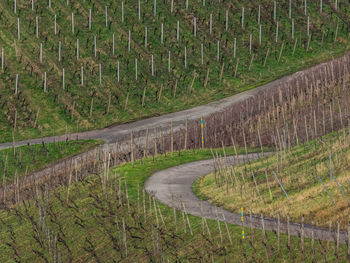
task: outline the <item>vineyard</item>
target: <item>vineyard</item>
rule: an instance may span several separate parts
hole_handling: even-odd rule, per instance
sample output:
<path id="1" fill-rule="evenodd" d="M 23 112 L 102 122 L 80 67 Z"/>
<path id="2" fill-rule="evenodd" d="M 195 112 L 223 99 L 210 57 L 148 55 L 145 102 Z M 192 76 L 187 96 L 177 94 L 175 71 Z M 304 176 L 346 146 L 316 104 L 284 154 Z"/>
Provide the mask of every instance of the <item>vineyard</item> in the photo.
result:
<path id="1" fill-rule="evenodd" d="M 119 1 L 71 0 L 2 0 L 0 6 L 0 143 L 0 174 L 0 262 L 318 262 L 344 262 L 350 259 L 350 186 L 348 162 L 350 155 L 350 1 L 346 0 L 261 0 L 257 1 L 217 0 L 123 0 Z M 152 180 L 162 172 L 168 175 L 168 183 L 163 177 L 161 187 Z M 183 195 L 173 196 L 174 191 L 186 186 L 195 203 L 184 189 Z M 196 167 L 189 172 L 195 175 L 191 182 L 184 166 Z M 169 198 L 167 203 L 162 195 L 165 191 Z M 150 180 L 155 188 L 147 188 Z"/>
<path id="2" fill-rule="evenodd" d="M 214 220 L 190 216 L 186 213 L 163 206 L 141 188 L 146 178 L 155 171 L 186 162 L 207 158 L 211 156 L 210 150 L 193 150 L 159 156 L 155 159 L 151 157 L 134 163 L 127 163 L 98 175 L 91 175 L 75 183 L 69 183 L 53 192 L 49 187 L 40 189 L 34 200 L 26 201 L 18 206 L 9 208 L 0 213 L 0 219 L 2 224 L 1 239 L 7 241 L 0 244 L 1 251 L 0 258 L 3 263 L 14 259 L 32 262 L 112 262 L 116 260 L 124 262 L 200 262 L 251 262 L 272 261 L 276 262 L 293 261 L 345 261 L 347 253 L 347 246 L 315 239 L 305 239 L 280 233 L 253 229 L 251 225 L 235 226 Z M 233 148 L 226 148 L 227 154 L 233 154 Z M 245 210 L 245 217 L 249 219 L 249 211 Z M 223 155 L 223 150 L 217 149 L 218 154 Z M 239 154 L 244 153 L 245 149 L 238 149 Z M 246 237 L 242 240 L 242 229 Z"/>
<path id="3" fill-rule="evenodd" d="M 13 136 L 17 140 L 92 129 L 188 108 L 243 91 L 296 71 L 343 54 L 349 49 L 349 19 L 350 5 L 348 1 L 307 1 L 301 0 L 265 1 L 169 1 L 128 0 L 124 1 L 77 1 L 73 0 L 43 1 L 5 0 L 0 3 L 0 47 L 1 51 L 0 98 L 0 123 L 1 141 L 12 141 Z"/>
<path id="4" fill-rule="evenodd" d="M 306 224 L 314 224 L 325 227 L 331 226 L 336 227 L 338 223 L 342 229 L 347 229 L 349 221 L 349 195 L 350 187 L 348 162 L 349 154 L 349 129 L 344 129 L 298 146 L 278 152 L 272 156 L 244 165 L 225 168 L 224 163 L 218 163 L 216 172 L 198 180 L 194 187 L 199 196 L 208 199 L 217 205 L 236 212 L 240 212 L 241 207 L 250 207 L 253 214 L 263 214 L 275 218 L 279 215 L 285 222 L 288 216 L 292 222 L 300 222 L 303 216 Z"/>

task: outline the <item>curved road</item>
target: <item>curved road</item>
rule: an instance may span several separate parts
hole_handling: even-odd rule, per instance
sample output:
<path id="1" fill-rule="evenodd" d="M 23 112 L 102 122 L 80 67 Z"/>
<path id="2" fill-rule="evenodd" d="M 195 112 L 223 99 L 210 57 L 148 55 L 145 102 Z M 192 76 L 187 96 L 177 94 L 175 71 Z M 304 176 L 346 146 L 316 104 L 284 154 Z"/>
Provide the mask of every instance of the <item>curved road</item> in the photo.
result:
<path id="1" fill-rule="evenodd" d="M 183 210 L 183 204 L 188 213 L 197 216 L 202 216 L 211 219 L 217 219 L 216 214 L 217 210 L 220 220 L 223 221 L 222 213 L 225 214 L 226 222 L 237 225 L 241 225 L 241 215 L 236 213 L 230 212 L 219 207 L 214 206 L 207 201 L 203 201 L 196 197 L 192 190 L 193 183 L 200 177 L 210 173 L 214 170 L 214 161 L 211 159 L 189 163 L 159 171 L 150 176 L 145 184 L 145 190 L 149 193 L 154 195 L 157 200 L 171 207 L 174 207 L 179 210 Z M 318 227 L 314 227 L 314 235 L 315 239 L 336 241 L 336 232 L 332 230 L 330 238 L 328 229 Z M 277 220 L 273 218 L 264 218 L 265 230 L 277 231 Z M 244 161 L 246 155 L 239 155 L 237 158 L 232 156 L 226 158 L 226 164 L 237 164 Z M 290 234 L 301 236 L 301 224 L 295 223 L 290 223 Z M 252 224 L 253 228 L 262 229 L 262 221 L 260 216 L 252 215 Z M 304 223 L 304 229 L 305 237 L 312 237 L 312 227 Z M 340 242 L 344 244 L 347 240 L 347 233 L 341 230 L 340 235 Z M 287 223 L 281 221 L 280 230 L 283 233 L 287 233 Z M 244 223 L 248 228 L 250 225 L 250 220 L 249 216 L 244 216 Z M 249 154 L 248 159 L 252 160 L 260 157 L 260 154 Z"/>

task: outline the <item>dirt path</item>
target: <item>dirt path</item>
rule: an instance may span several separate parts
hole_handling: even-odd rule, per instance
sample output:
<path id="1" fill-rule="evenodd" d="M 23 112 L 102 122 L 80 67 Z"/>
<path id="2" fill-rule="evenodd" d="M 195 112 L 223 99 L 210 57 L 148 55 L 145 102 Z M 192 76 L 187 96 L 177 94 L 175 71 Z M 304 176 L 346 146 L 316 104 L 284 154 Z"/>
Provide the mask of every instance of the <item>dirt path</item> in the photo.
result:
<path id="1" fill-rule="evenodd" d="M 219 207 L 213 206 L 207 201 L 203 201 L 196 197 L 192 190 L 193 183 L 200 177 L 210 173 L 214 170 L 214 164 L 212 159 L 194 162 L 170 168 L 155 173 L 145 182 L 145 188 L 148 193 L 154 194 L 155 198 L 161 202 L 171 207 L 175 207 L 176 209 L 183 210 L 183 203 L 188 213 L 197 216 L 202 216 L 211 219 L 216 219 L 216 211 L 218 212 L 220 221 L 224 221 L 222 214 L 225 214 L 226 222 L 237 225 L 241 225 L 241 215 L 236 213 L 230 212 Z M 329 239 L 328 229 L 318 227 L 314 227 L 314 235 L 315 239 L 336 241 L 337 232 L 332 231 Z M 275 231 L 277 231 L 278 224 L 276 219 L 272 218 L 264 218 L 265 229 Z M 295 223 L 290 223 L 290 234 L 300 236 L 301 234 L 301 224 Z M 257 229 L 262 229 L 262 221 L 260 216 L 252 215 L 252 226 Z M 245 155 L 241 155 L 237 157 L 227 157 L 227 164 L 236 164 L 244 161 Z M 311 238 L 312 232 L 312 226 L 304 224 L 305 237 Z M 344 244 L 347 240 L 347 233 L 341 230 L 340 235 L 340 242 Z M 287 234 L 287 222 L 281 222 L 280 231 Z M 244 218 L 244 223 L 246 227 L 250 227 L 250 218 L 246 215 Z M 248 157 L 251 160 L 256 159 L 261 156 L 258 154 L 249 154 Z"/>

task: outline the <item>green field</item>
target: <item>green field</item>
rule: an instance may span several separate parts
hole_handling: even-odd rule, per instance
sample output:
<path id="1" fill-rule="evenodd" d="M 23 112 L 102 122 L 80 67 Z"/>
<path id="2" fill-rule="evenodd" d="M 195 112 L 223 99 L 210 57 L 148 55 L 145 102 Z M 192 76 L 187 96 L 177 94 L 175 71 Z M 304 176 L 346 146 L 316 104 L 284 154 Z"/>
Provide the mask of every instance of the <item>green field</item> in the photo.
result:
<path id="1" fill-rule="evenodd" d="M 186 216 L 177 211 L 175 220 L 173 210 L 154 201 L 147 195 L 143 194 L 142 187 L 147 177 L 159 170 L 184 163 L 204 159 L 211 158 L 211 150 L 195 150 L 152 157 L 137 161 L 133 164 L 126 163 L 110 170 L 109 174 L 91 175 L 82 181 L 60 189 L 50 194 L 44 194 L 36 200 L 30 200 L 18 206 L 0 212 L 1 229 L 0 262 L 24 261 L 29 262 L 121 262 L 194 262 L 202 261 L 207 262 L 234 262 L 271 261 L 275 262 L 296 261 L 312 262 L 312 258 L 319 261 L 345 260 L 346 246 L 340 245 L 338 254 L 334 243 L 314 242 L 315 256 L 311 252 L 311 240 L 305 239 L 304 248 L 298 237 L 291 236 L 291 246 L 287 247 L 287 235 L 280 235 L 280 247 L 278 248 L 277 234 L 267 231 L 265 240 L 261 230 L 250 230 L 249 226 L 245 226 L 245 240 L 241 238 L 242 227 L 227 225 L 232 242 L 231 245 L 225 224 L 221 223 L 219 228 L 216 221 L 206 220 L 207 224 L 200 218 L 188 215 L 190 225 Z M 227 154 L 234 154 L 233 149 L 226 149 Z M 218 148 L 218 153 L 222 155 L 222 151 Z M 243 149 L 238 153 L 245 153 Z"/>
<path id="2" fill-rule="evenodd" d="M 303 1 L 292 1 L 291 18 L 289 18 L 289 0 L 277 1 L 275 16 L 272 1 L 216 1 L 190 0 L 187 8 L 185 2 L 175 2 L 172 11 L 170 0 L 162 1 L 149 1 L 140 1 L 140 19 L 138 15 L 138 0 L 123 1 L 123 21 L 121 2 L 109 1 L 68 1 L 64 0 L 52 1 L 50 9 L 48 1 L 34 1 L 34 11 L 31 6 L 31 1 L 17 0 L 15 13 L 13 1 L 1 1 L 0 6 L 0 49 L 4 48 L 4 68 L 0 70 L 0 111 L 4 113 L 0 115 L 0 142 L 11 141 L 13 129 L 16 140 L 87 130 L 188 108 L 244 91 L 288 74 L 343 54 L 349 49 L 349 3 L 343 1 L 336 6 L 325 1 L 321 15 L 318 1 L 308 1 L 306 16 Z M 259 40 L 258 8 L 260 3 L 261 44 Z M 89 8 L 92 15 L 91 29 L 89 27 Z M 74 33 L 72 29 L 72 12 L 74 16 Z M 196 18 L 196 34 L 194 34 L 194 18 Z M 152 75 L 152 54 L 154 63 L 154 74 Z M 177 24 L 179 20 L 179 39 L 177 35 Z M 16 95 L 16 76 L 19 77 Z M 20 27 L 18 40 L 18 18 Z M 294 27 L 294 36 L 292 36 L 292 23 Z M 170 73 L 168 67 L 170 51 Z M 56 15 L 56 35 L 54 24 Z M 38 16 L 38 29 L 35 23 Z M 201 45 L 203 43 L 203 62 Z M 136 58 L 137 62 L 137 81 L 136 76 Z M 107 9 L 107 27 L 105 14 Z M 147 44 L 145 39 L 147 26 Z M 63 86 L 63 68 L 65 73 Z"/>

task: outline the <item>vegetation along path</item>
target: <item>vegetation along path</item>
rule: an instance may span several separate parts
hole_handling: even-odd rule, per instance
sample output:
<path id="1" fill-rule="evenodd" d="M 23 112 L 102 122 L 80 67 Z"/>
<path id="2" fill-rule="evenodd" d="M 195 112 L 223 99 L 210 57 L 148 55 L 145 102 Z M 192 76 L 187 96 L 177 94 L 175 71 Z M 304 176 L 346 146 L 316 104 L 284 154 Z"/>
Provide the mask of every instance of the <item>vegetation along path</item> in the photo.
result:
<path id="1" fill-rule="evenodd" d="M 215 206 L 206 201 L 202 201 L 193 193 L 192 188 L 193 183 L 200 177 L 210 173 L 214 170 L 214 161 L 210 159 L 185 164 L 169 168 L 155 173 L 145 182 L 145 188 L 147 192 L 154 195 L 156 199 L 167 205 L 181 210 L 185 209 L 187 213 L 197 216 L 205 217 L 214 220 L 218 218 L 232 224 L 241 225 L 241 215 L 236 213 L 230 212 Z M 312 227 L 314 230 L 314 235 L 315 239 L 336 241 L 337 233 L 334 231 L 329 233 L 328 229 L 312 226 L 304 224 L 304 233 L 305 237 L 312 238 Z M 227 165 L 237 164 L 244 161 L 245 158 L 252 160 L 259 158 L 262 154 L 252 153 L 247 155 L 239 155 L 236 157 L 231 156 L 226 158 Z M 244 215 L 244 226 L 262 229 L 262 220 L 260 216 L 254 215 Z M 264 217 L 264 226 L 266 230 L 278 231 L 278 221 L 273 218 Z M 300 235 L 302 230 L 301 224 L 295 223 L 290 223 L 290 235 Z M 287 222 L 280 221 L 280 232 L 288 233 L 288 226 Z M 347 232 L 341 231 L 339 237 L 340 243 L 345 243 L 347 239 Z M 249 209 L 244 208 L 246 212 Z"/>
<path id="2" fill-rule="evenodd" d="M 68 135 L 54 136 L 43 138 L 26 140 L 15 142 L 16 147 L 17 146 L 25 145 L 29 143 L 34 144 L 45 142 L 54 142 L 66 140 L 68 136 L 71 139 L 96 139 L 105 141 L 107 143 L 112 143 L 116 141 L 120 142 L 122 138 L 128 135 L 131 129 L 135 132 L 146 130 L 147 128 L 152 129 L 156 127 L 163 130 L 165 132 L 169 132 L 170 128 L 170 122 L 173 123 L 174 132 L 185 127 L 185 120 L 197 120 L 203 116 L 204 118 L 213 114 L 222 112 L 230 108 L 234 105 L 253 97 L 258 96 L 262 92 L 276 90 L 284 83 L 290 83 L 294 80 L 302 79 L 306 76 L 310 76 L 319 71 L 323 72 L 324 68 L 330 65 L 337 64 L 340 66 L 344 67 L 349 59 L 350 55 L 349 52 L 334 60 L 322 63 L 312 67 L 281 78 L 266 84 L 220 100 L 215 102 L 185 110 L 164 115 L 145 119 L 120 125 L 111 126 L 104 128 L 85 132 L 73 133 Z M 8 148 L 13 146 L 13 142 L 9 142 L 0 144 L 0 149 Z"/>

